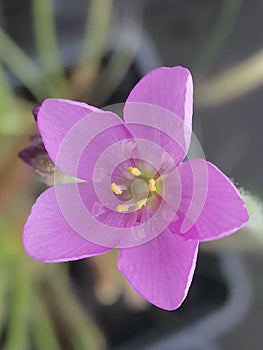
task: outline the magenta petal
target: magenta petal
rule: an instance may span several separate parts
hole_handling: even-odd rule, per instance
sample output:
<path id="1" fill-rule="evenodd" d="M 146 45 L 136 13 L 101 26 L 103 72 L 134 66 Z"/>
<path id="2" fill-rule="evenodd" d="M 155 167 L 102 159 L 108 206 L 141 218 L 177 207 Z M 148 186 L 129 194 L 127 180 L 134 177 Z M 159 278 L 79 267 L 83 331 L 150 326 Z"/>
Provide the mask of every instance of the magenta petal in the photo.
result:
<path id="1" fill-rule="evenodd" d="M 160 146 L 167 154 L 173 162 L 173 166 L 179 164 L 186 155 L 188 146 L 187 147 L 185 143 L 185 139 L 180 136 L 184 134 L 182 129 L 180 133 L 180 125 L 176 130 L 173 135 L 166 132 L 166 127 L 163 126 L 162 129 L 150 126 L 150 120 L 148 125 L 143 123 L 126 123 L 125 125 L 128 130 L 134 135 L 134 140 L 139 139 L 145 140 L 149 154 L 151 154 L 151 152 L 156 146 Z M 141 108 L 136 104 L 139 108 L 134 109 L 134 115 L 140 115 Z M 175 128 L 170 128 L 170 130 L 175 130 Z M 146 112 L 146 115 L 151 115 Z M 160 163 L 164 163 L 165 158 L 164 160 Z M 190 134 L 188 134 L 190 141 Z M 148 112 L 150 110 L 147 108 Z M 135 104 L 132 105 L 135 107 Z"/>
<path id="2" fill-rule="evenodd" d="M 58 151 L 61 144 L 64 138 L 70 129 L 78 122 L 84 117 L 94 111 L 97 111 L 97 109 L 84 103 L 77 102 L 69 100 L 57 99 L 46 99 L 42 104 L 37 114 L 37 120 L 39 129 L 45 146 L 53 162 L 55 162 Z"/>
<path id="3" fill-rule="evenodd" d="M 178 66 L 176 67 L 164 67 L 158 68 L 150 72 L 137 83 L 130 93 L 127 100 L 128 104 L 125 107 L 124 116 L 125 114 L 125 120 L 131 122 L 137 122 L 137 116 L 132 113 L 129 113 L 129 108 L 132 108 L 132 104 L 128 102 L 140 102 L 155 105 L 164 108 L 182 119 L 191 131 L 192 122 L 193 100 L 193 84 L 191 75 L 188 69 Z"/>
<path id="4" fill-rule="evenodd" d="M 116 147 L 120 153 L 123 149 L 123 144 L 129 141 L 126 140 L 134 137 L 127 128 L 125 124 L 121 122 L 120 118 L 116 116 L 117 120 L 120 124 L 110 125 L 110 120 L 111 112 L 101 112 L 100 114 L 102 117 L 104 113 L 107 118 L 104 119 L 109 120 L 107 128 L 100 132 L 95 131 L 92 138 L 89 143 L 86 141 L 89 137 L 91 130 L 95 128 L 101 118 L 94 120 L 91 127 L 86 132 L 84 141 L 86 145 L 78 159 L 78 161 L 76 165 L 77 177 L 81 178 L 86 180 L 95 178 L 95 182 L 96 180 L 96 176 L 101 177 L 97 174 L 94 174 L 94 167 L 98 164 L 98 160 L 103 154 L 107 155 L 106 158 L 107 162 L 103 166 L 103 172 L 109 173 L 115 168 L 114 161 L 114 157 L 116 161 L 114 150 L 110 147 Z M 126 157 L 130 158 L 129 153 Z M 93 112 L 92 116 L 95 114 Z"/>
<path id="5" fill-rule="evenodd" d="M 243 201 L 238 191 L 230 180 L 214 165 L 202 159 L 195 159 L 181 163 L 177 168 L 180 175 L 182 190 L 180 208 L 177 216 L 174 221 L 169 227 L 171 231 L 178 234 L 182 234 L 186 239 L 202 241 L 207 241 L 217 239 L 229 235 L 242 227 L 248 221 L 249 217 Z"/>
<path id="6" fill-rule="evenodd" d="M 186 241 L 166 230 L 156 238 L 146 244 L 131 248 L 121 249 L 118 264 L 119 269 L 124 275 L 135 290 L 143 297 L 151 303 L 161 308 L 168 310 L 174 310 L 179 307 L 184 300 L 188 292 L 192 279 L 195 268 L 198 249 L 198 243 L 193 241 Z"/>
<path id="7" fill-rule="evenodd" d="M 164 171 L 178 164 L 186 154 L 179 145 L 170 137 L 166 134 L 158 130 L 147 125 L 128 123 L 130 124 L 121 124 L 110 127 L 97 135 L 91 140 L 83 151 L 78 162 L 77 177 L 86 180 L 91 179 L 95 182 L 99 182 L 99 180 L 103 175 L 108 176 L 112 173 L 117 166 L 128 159 L 139 159 L 147 161 L 156 169 Z M 69 154 L 70 150 L 69 148 L 66 154 Z M 130 163 L 127 167 L 132 165 Z"/>
<path id="8" fill-rule="evenodd" d="M 33 207 L 30 215 L 25 225 L 23 235 L 23 244 L 28 255 L 37 260 L 50 263 L 76 260 L 104 253 L 110 250 L 109 248 L 94 244 L 86 240 L 72 230 L 62 214 L 58 205 L 56 195 L 55 188 L 53 187 L 45 191 L 38 199 Z"/>
<path id="9" fill-rule="evenodd" d="M 112 204 L 101 202 L 91 182 L 82 182 L 80 183 L 74 183 L 58 185 L 53 188 L 54 193 L 52 200 L 56 201 L 55 208 L 59 207 L 57 212 L 63 220 L 63 226 L 67 223 L 65 227 L 73 233 L 76 233 L 86 241 L 91 242 L 91 248 L 95 247 L 94 254 L 106 251 L 112 248 L 125 246 L 125 247 L 140 243 L 144 239 L 138 240 L 136 234 L 138 230 L 134 229 L 133 225 L 136 221 L 137 217 L 137 213 L 119 213 L 114 210 L 111 210 L 106 206 Z M 52 214 L 52 206 L 46 206 L 46 214 L 40 213 L 39 215 L 41 219 L 41 228 L 44 224 L 46 219 L 50 229 L 50 237 L 52 232 L 54 236 L 54 243 L 61 243 L 56 241 L 56 228 L 60 223 L 55 221 L 57 219 Z M 29 227 L 30 231 L 34 225 L 31 220 Z M 30 233 L 33 238 L 36 234 L 35 230 Z M 57 230 L 63 230 L 62 224 Z M 91 255 L 94 253 L 88 251 L 87 254 Z M 70 240 L 65 243 L 70 246 Z"/>
<path id="10" fill-rule="evenodd" d="M 46 149 L 53 162 L 63 171 L 73 176 L 76 176 L 76 169 L 83 150 L 89 141 L 98 133 L 106 128 L 121 122 L 120 118 L 116 115 L 110 112 L 105 112 L 87 104 L 68 100 L 53 99 L 49 99 L 44 101 L 38 113 L 37 122 Z"/>
<path id="11" fill-rule="evenodd" d="M 137 212 L 129 213 L 120 213 L 110 209 L 104 205 L 103 206 L 103 201 L 101 202 L 95 189 L 93 184 L 90 182 L 86 182 L 77 184 L 79 197 L 87 210 L 94 218 L 105 225 L 106 232 L 103 232 L 102 235 L 114 236 L 114 232 L 111 232 L 111 227 L 120 227 L 118 228 L 132 227 L 136 222 L 137 216 Z M 69 197 L 73 198 L 76 204 L 77 198 L 74 193 L 75 192 L 70 191 L 70 193 L 65 198 Z M 105 201 L 109 206 L 111 200 L 116 199 L 115 194 L 114 196 L 111 191 L 110 195 L 113 197 L 109 197 L 109 202 Z M 94 234 L 99 237 L 99 226 Z M 124 232 L 120 232 L 120 236 L 124 236 Z M 114 207 L 119 203 L 118 199 L 117 201 Z M 80 211 L 80 207 L 77 207 L 79 213 Z M 74 189 L 72 185 L 70 190 Z"/>

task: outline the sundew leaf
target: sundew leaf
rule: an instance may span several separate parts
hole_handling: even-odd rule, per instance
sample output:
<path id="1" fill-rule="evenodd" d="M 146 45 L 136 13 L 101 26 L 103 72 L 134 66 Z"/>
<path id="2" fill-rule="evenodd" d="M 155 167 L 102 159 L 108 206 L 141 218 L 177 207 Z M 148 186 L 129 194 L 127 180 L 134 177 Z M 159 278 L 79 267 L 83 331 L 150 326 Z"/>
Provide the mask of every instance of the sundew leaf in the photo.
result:
<path id="1" fill-rule="evenodd" d="M 10 305 L 9 308 L 7 336 L 6 339 L 5 350 L 29 350 L 29 340 L 28 333 L 29 319 L 31 307 L 31 285 L 29 276 L 25 269 L 17 267 L 17 268 L 13 273 L 13 283 L 9 301 Z"/>
<path id="2" fill-rule="evenodd" d="M 9 85 L 7 82 L 3 68 L 1 64 L 0 65 L 0 112 L 1 114 L 5 111 L 6 107 L 10 105 L 13 100 L 13 97 L 10 86 Z"/>
<path id="3" fill-rule="evenodd" d="M 38 101 L 42 101 L 47 97 L 57 97 L 57 93 L 55 88 L 50 81 L 49 82 L 43 73 L 32 60 L 12 39 L 0 26 L 0 60 L 22 83 L 31 93 Z"/>
<path id="4" fill-rule="evenodd" d="M 88 8 L 85 29 L 80 56 L 72 76 L 72 83 L 74 96 L 81 99 L 85 99 L 92 89 L 95 81 L 98 75 L 102 59 L 105 52 L 106 44 L 109 33 L 112 12 L 113 0 L 104 0 L 100 1 L 96 0 L 90 0 Z"/>
<path id="5" fill-rule="evenodd" d="M 12 110 L 8 109 L 5 113 L 0 113 L 0 134 L 2 135 L 13 136 L 23 135 L 28 130 L 33 128 L 33 124 L 31 120 L 28 116 L 31 112 L 26 113 L 21 110 L 20 111 Z"/>
<path id="6" fill-rule="evenodd" d="M 85 31 L 82 49 L 80 57 L 80 62 L 89 63 L 89 61 L 96 63 L 97 60 L 102 58 L 102 55 L 105 49 L 106 40 L 108 36 L 113 3 L 112 0 L 105 0 L 99 1 L 95 0 L 91 0 L 87 13 L 88 15 Z M 99 26 L 100 30 L 97 30 Z"/>
<path id="7" fill-rule="evenodd" d="M 50 279 L 48 285 L 49 287 L 59 312 L 60 316 L 67 326 L 70 333 L 70 336 L 74 345 L 74 349 L 101 350 L 105 348 L 104 339 L 102 335 L 84 310 L 76 299 L 76 297 L 71 287 L 67 276 L 66 271 L 56 266 L 53 271 L 54 275 L 50 275 Z"/>
<path id="8" fill-rule="evenodd" d="M 56 94 L 61 97 L 70 98 L 70 91 L 68 83 L 63 70 L 63 66 L 60 57 L 55 25 L 54 1 L 50 0 L 41 1 L 37 0 L 31 0 L 32 7 L 33 33 L 35 37 L 35 42 L 44 74 L 56 89 Z M 49 83 L 47 86 L 47 90 L 49 90 Z"/>
<path id="9" fill-rule="evenodd" d="M 140 44 L 141 36 L 141 18 L 139 18 L 134 6 L 130 2 L 129 6 L 124 5 L 124 12 L 122 17 L 123 19 L 119 31 L 120 35 L 116 42 L 113 52 L 106 66 L 102 71 L 91 96 L 91 100 L 96 102 L 97 105 L 103 105 L 119 86 L 132 64 Z"/>
<path id="10" fill-rule="evenodd" d="M 36 296 L 34 302 L 33 312 L 34 312 L 32 321 L 32 334 L 34 342 L 36 345 L 37 350 L 60 350 L 61 348 L 57 339 L 52 321 L 45 305 L 42 299 L 38 296 Z"/>
<path id="11" fill-rule="evenodd" d="M 208 33 L 207 38 L 202 48 L 198 51 L 197 56 L 194 60 L 193 65 L 193 69 L 198 72 L 203 71 L 207 72 L 211 67 L 214 63 L 223 46 L 230 35 L 234 27 L 238 17 L 242 2 L 242 0 L 224 0 L 221 5 L 220 12 L 210 33 Z"/>
<path id="12" fill-rule="evenodd" d="M 23 103 L 16 98 L 13 94 L 9 85 L 6 78 L 5 73 L 0 63 L 0 134 L 5 135 L 19 135 L 25 132 L 32 124 L 32 120 L 28 116 L 30 112 L 29 104 Z"/>
<path id="13" fill-rule="evenodd" d="M 10 282 L 11 276 L 9 269 L 8 271 L 8 266 L 5 265 L 7 264 L 3 264 L 3 261 L 0 261 L 0 282 L 1 280 L 0 287 L 0 338 L 1 336 L 2 330 L 5 324 L 6 319 L 7 315 L 7 299 Z"/>
<path id="14" fill-rule="evenodd" d="M 197 89 L 196 94 L 196 104 L 204 107 L 222 104 L 239 97 L 257 88 L 263 84 L 263 72 L 262 68 L 263 50 L 261 49 L 246 59 L 225 70 L 209 80 Z"/>

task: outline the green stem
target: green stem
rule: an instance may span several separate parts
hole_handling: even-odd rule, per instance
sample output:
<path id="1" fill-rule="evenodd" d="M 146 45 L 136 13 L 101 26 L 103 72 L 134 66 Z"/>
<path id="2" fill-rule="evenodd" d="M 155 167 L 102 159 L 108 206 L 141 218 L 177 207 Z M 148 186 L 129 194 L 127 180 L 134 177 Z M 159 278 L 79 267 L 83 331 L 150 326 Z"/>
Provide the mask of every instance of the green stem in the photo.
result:
<path id="1" fill-rule="evenodd" d="M 22 103 L 22 100 L 18 100 L 13 94 L 10 86 L 7 81 L 6 75 L 0 62 L 0 134 L 7 135 L 20 135 L 26 132 L 33 123 L 33 118 L 28 117 L 31 115 L 30 105 L 26 103 Z M 2 150 L 3 152 L 3 157 L 6 157 L 8 154 Z M 1 139 L 0 144 L 5 143 L 5 139 Z M 9 140 L 11 142 L 13 141 Z"/>
<path id="2" fill-rule="evenodd" d="M 40 296 L 36 294 L 34 302 L 32 329 L 32 335 L 35 343 L 38 350 L 60 350 L 61 348 L 57 339 L 51 319 L 46 306 Z"/>
<path id="3" fill-rule="evenodd" d="M 198 72 L 202 71 L 209 71 L 214 62 L 221 50 L 227 39 L 230 35 L 233 29 L 237 19 L 239 12 L 241 6 L 242 0 L 224 0 L 222 5 L 220 14 L 217 19 L 215 24 L 210 33 L 203 47 L 200 52 L 195 59 L 193 65 L 193 69 Z"/>
<path id="4" fill-rule="evenodd" d="M 1 27 L 0 30 L 0 61 L 9 68 L 12 73 L 17 77 L 32 94 L 37 100 L 41 101 L 47 97 L 47 93 L 45 89 L 43 89 L 43 85 L 47 87 L 50 95 L 55 94 L 55 89 L 53 85 L 44 77 L 43 73 L 27 55 L 11 38 Z"/>
<path id="5" fill-rule="evenodd" d="M 105 348 L 104 339 L 101 333 L 82 308 L 78 302 L 70 284 L 68 277 L 64 269 L 60 266 L 56 266 L 50 278 L 49 287 L 53 295 L 61 316 L 67 325 L 71 333 L 73 343 L 78 350 L 100 350 Z"/>
<path id="6" fill-rule="evenodd" d="M 82 50 L 80 57 L 80 62 L 88 65 L 89 63 L 96 64 L 100 64 L 100 60 L 104 51 L 107 37 L 108 37 L 112 8 L 112 0 L 91 0 L 90 5 L 88 9 L 88 18 L 87 18 Z"/>
<path id="7" fill-rule="evenodd" d="M 1 336 L 2 330 L 5 325 L 6 320 L 7 316 L 7 303 L 6 301 L 10 284 L 10 277 L 11 275 L 8 267 L 10 267 L 1 260 L 0 263 L 0 281 L 1 279 L 0 288 L 0 338 Z"/>
<path id="8" fill-rule="evenodd" d="M 30 311 L 31 307 L 31 286 L 29 274 L 26 269 L 21 267 L 16 270 L 13 276 L 13 282 L 12 291 L 10 297 L 10 303 L 9 318 L 8 327 L 5 350 L 28 350 L 29 348 L 28 328 Z"/>
<path id="9" fill-rule="evenodd" d="M 57 40 L 53 1 L 49 0 L 42 1 L 36 0 L 31 0 L 33 17 L 33 34 L 34 32 L 36 46 L 43 69 L 44 73 L 48 79 L 46 89 L 52 97 L 60 97 L 69 98 L 70 96 L 69 87 L 63 71 L 63 66 L 61 62 Z M 49 92 L 49 81 L 56 89 L 55 96 L 53 89 Z"/>
<path id="10" fill-rule="evenodd" d="M 72 80 L 74 90 L 74 94 L 77 98 L 86 99 L 87 95 L 89 95 L 91 91 L 98 74 L 105 49 L 107 39 L 109 32 L 110 23 L 112 11 L 112 0 L 91 0 L 88 8 L 86 26 L 83 41 L 83 45 L 77 67 L 75 69 Z"/>
<path id="11" fill-rule="evenodd" d="M 102 72 L 97 84 L 95 87 L 93 95 L 91 96 L 91 100 L 94 100 L 97 105 L 103 105 L 112 94 L 118 87 L 127 73 L 134 59 L 137 50 L 139 46 L 139 42 L 141 37 L 141 30 L 140 19 L 136 18 L 137 19 L 130 18 L 130 9 L 126 8 L 127 14 L 124 14 L 123 26 L 120 31 L 120 37 L 116 44 L 115 49 L 106 67 Z"/>
<path id="12" fill-rule="evenodd" d="M 263 85 L 263 71 L 262 67 L 263 59 L 263 50 L 260 50 L 249 58 L 237 64 L 233 67 L 228 69 L 207 81 L 203 86 L 200 86 L 196 93 L 196 101 L 199 106 L 211 106 L 224 103 L 229 101 L 251 91 L 259 86 Z"/>

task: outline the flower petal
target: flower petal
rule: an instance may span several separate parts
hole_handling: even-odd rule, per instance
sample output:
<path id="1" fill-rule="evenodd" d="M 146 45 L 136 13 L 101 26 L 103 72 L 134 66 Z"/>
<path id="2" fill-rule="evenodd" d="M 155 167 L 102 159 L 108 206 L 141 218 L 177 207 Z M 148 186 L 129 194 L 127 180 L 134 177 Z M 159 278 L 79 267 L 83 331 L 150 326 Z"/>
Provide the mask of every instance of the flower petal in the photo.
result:
<path id="1" fill-rule="evenodd" d="M 67 186 L 67 193 L 62 186 L 57 187 L 57 194 L 63 213 L 75 231 L 88 240 L 97 244 L 113 248 L 125 248 L 142 244 L 150 240 L 161 232 L 160 225 L 162 224 L 156 215 L 154 220 L 149 220 L 149 216 L 140 216 L 140 211 L 128 212 L 116 212 L 116 205 L 120 203 L 116 196 L 112 193 L 112 197 L 105 196 L 96 189 L 91 182 L 76 184 L 77 188 Z M 74 211 L 68 203 L 68 197 L 74 204 Z M 167 227 L 167 223 L 164 222 L 164 227 Z M 152 210 L 153 215 L 156 211 Z M 114 198 L 116 202 L 114 205 Z"/>
<path id="2" fill-rule="evenodd" d="M 138 123 L 144 123 L 155 127 L 159 124 L 162 130 L 167 133 L 174 132 L 176 140 L 182 137 L 179 133 L 178 128 L 178 122 L 182 121 L 180 131 L 184 132 L 187 146 L 188 148 L 192 126 L 193 98 L 193 84 L 191 75 L 188 69 L 178 66 L 176 67 L 164 67 L 158 68 L 150 72 L 137 83 L 130 93 L 126 102 L 124 110 L 124 116 L 125 122 Z M 155 107 L 151 113 L 139 113 L 138 108 L 142 111 L 145 109 L 149 109 L 149 105 L 154 105 Z M 162 117 L 162 124 L 158 123 Z M 156 106 L 160 107 L 157 110 Z"/>
<path id="3" fill-rule="evenodd" d="M 154 145 L 161 146 L 162 150 L 166 152 L 173 161 L 173 166 L 177 165 L 183 160 L 186 155 L 188 147 L 185 142 L 185 139 L 180 137 L 184 134 L 180 132 L 180 125 L 176 128 L 179 135 L 172 135 L 172 132 L 168 133 L 164 130 L 146 124 L 140 123 L 126 123 L 125 125 L 128 130 L 134 135 L 134 139 L 142 139 L 147 141 L 147 147 L 149 152 L 154 149 Z M 149 116 L 153 116 L 153 114 L 149 114 L 148 107 L 145 115 Z M 139 108 L 136 113 L 135 109 L 134 112 L 135 114 L 139 115 L 140 113 L 137 114 L 140 110 Z M 176 130 L 171 127 L 170 130 Z M 190 141 L 190 134 L 189 139 Z"/>
<path id="4" fill-rule="evenodd" d="M 38 113 L 37 118 L 38 127 L 43 140 L 44 145 L 50 157 L 57 167 L 63 171 L 73 176 L 76 176 L 76 170 L 78 162 L 85 147 L 94 136 L 106 128 L 121 123 L 121 119 L 112 112 L 105 112 L 87 104 L 68 100 L 54 99 L 47 99 L 42 104 Z"/>
<path id="5" fill-rule="evenodd" d="M 118 268 L 124 275 L 132 286 L 140 295 L 153 304 L 161 308 L 168 310 L 174 310 L 179 307 L 187 295 L 192 279 L 195 267 L 198 249 L 198 243 L 193 241 L 185 241 L 180 236 L 174 235 L 168 230 L 167 230 L 151 241 L 139 246 L 131 248 L 121 249 L 118 264 Z"/>
<path id="6" fill-rule="evenodd" d="M 116 148 L 124 154 L 125 150 L 123 145 L 126 144 L 128 139 L 132 139 L 134 137 L 126 127 L 124 123 L 121 123 L 121 119 L 119 118 L 119 125 L 110 125 L 102 131 L 94 133 L 91 141 L 86 143 L 86 147 L 82 151 L 77 162 L 76 167 L 77 172 L 76 177 L 88 180 L 94 179 L 96 182 L 96 175 L 101 176 L 94 173 L 95 166 L 98 164 L 98 160 L 103 154 L 107 153 L 107 162 L 103 165 L 103 169 L 101 169 L 103 172 L 108 173 L 114 169 L 114 164 L 110 163 L 117 159 L 111 147 L 111 146 L 115 145 Z M 86 131 L 86 140 L 89 136 L 91 131 Z M 99 117 L 93 124 L 94 128 L 99 121 Z M 130 153 L 126 154 L 126 159 L 130 157 Z M 108 115 L 104 114 L 107 119 Z"/>
<path id="7" fill-rule="evenodd" d="M 131 213 L 119 213 L 109 208 L 106 203 L 101 202 L 91 182 L 82 182 L 80 183 L 74 183 L 58 185 L 42 194 L 33 208 L 33 210 L 25 226 L 24 241 L 26 249 L 30 255 L 40 260 L 46 259 L 46 254 L 57 254 L 56 249 L 60 254 L 60 245 L 62 245 L 62 257 L 54 257 L 59 261 L 58 259 L 72 260 L 74 256 L 73 257 L 67 256 L 63 257 L 63 251 L 71 253 L 71 239 L 73 243 L 76 239 L 75 235 L 79 236 L 82 240 L 76 240 L 81 244 L 87 242 L 86 246 L 88 250 L 84 250 L 83 257 L 90 256 L 102 253 L 118 246 L 125 247 L 137 244 L 149 238 L 144 236 L 138 243 L 137 230 L 132 227 L 136 222 L 137 216 L 137 212 Z M 53 243 L 55 248 L 51 248 Z M 48 259 L 52 261 L 52 257 Z"/>
<path id="8" fill-rule="evenodd" d="M 140 159 L 150 163 L 155 169 L 165 171 L 170 168 L 174 168 L 182 159 L 186 155 L 183 149 L 168 135 L 157 129 L 146 125 L 129 123 L 127 124 L 121 124 L 112 126 L 94 136 L 92 140 L 87 144 L 80 157 L 77 166 L 77 173 L 75 176 L 83 179 L 97 181 L 96 177 L 100 178 L 103 174 L 109 174 L 113 172 L 115 168 L 123 161 L 131 159 Z M 97 174 L 99 169 L 102 174 Z M 68 149 L 67 155 L 70 151 Z"/>
<path id="9" fill-rule="evenodd" d="M 181 163 L 177 169 L 179 173 L 181 181 L 181 200 L 179 212 L 174 221 L 169 227 L 171 231 L 178 234 L 182 234 L 186 239 L 202 241 L 207 241 L 217 239 L 229 235 L 242 227 L 248 221 L 249 217 L 243 201 L 238 191 L 230 180 L 214 165 L 202 159 L 195 159 Z"/>
<path id="10" fill-rule="evenodd" d="M 60 262 L 80 259 L 104 253 L 112 249 L 97 245 L 86 240 L 76 233 L 70 226 L 65 219 L 59 207 L 56 196 L 55 188 L 53 187 L 45 191 L 38 199 L 33 207 L 30 215 L 25 225 L 23 235 L 23 244 L 28 255 L 37 260 L 45 262 Z M 61 185 L 64 186 L 71 186 L 69 185 Z"/>

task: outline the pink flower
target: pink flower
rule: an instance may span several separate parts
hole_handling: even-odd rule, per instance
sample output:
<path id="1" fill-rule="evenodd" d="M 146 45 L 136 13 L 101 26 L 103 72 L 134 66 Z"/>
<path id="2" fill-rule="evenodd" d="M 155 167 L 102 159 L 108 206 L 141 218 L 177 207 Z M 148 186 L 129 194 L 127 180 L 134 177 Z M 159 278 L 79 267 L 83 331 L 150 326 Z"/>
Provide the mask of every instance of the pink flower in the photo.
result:
<path id="1" fill-rule="evenodd" d="M 187 295 L 195 268 L 199 242 L 213 240 L 229 235 L 243 226 L 248 221 L 248 213 L 237 190 L 229 179 L 212 164 L 202 159 L 195 159 L 182 162 L 186 155 L 190 141 L 192 120 L 193 90 L 191 74 L 187 69 L 180 67 L 167 68 L 162 67 L 154 70 L 141 79 L 131 92 L 124 106 L 124 123 L 115 113 L 101 110 L 86 104 L 67 100 L 49 99 L 43 102 L 37 114 L 37 123 L 46 150 L 56 166 L 66 173 L 85 181 L 58 185 L 47 190 L 38 198 L 24 227 L 23 240 L 27 253 L 35 259 L 50 263 L 81 259 L 104 253 L 116 247 L 120 249 L 118 268 L 137 292 L 154 305 L 167 310 L 173 310 L 179 307 Z"/>

